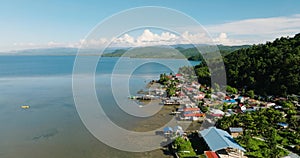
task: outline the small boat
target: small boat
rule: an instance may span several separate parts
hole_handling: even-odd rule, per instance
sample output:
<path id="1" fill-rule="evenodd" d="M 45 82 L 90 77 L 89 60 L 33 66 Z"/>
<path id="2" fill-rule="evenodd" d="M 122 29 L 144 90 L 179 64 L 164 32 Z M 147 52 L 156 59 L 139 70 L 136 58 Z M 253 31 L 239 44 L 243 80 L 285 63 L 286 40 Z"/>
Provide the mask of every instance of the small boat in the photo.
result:
<path id="1" fill-rule="evenodd" d="M 176 114 L 180 114 L 182 112 L 176 111 L 172 111 L 171 114 L 175 115 Z"/>
<path id="2" fill-rule="evenodd" d="M 24 105 L 20 107 L 23 109 L 29 109 L 31 107 L 28 105 Z"/>

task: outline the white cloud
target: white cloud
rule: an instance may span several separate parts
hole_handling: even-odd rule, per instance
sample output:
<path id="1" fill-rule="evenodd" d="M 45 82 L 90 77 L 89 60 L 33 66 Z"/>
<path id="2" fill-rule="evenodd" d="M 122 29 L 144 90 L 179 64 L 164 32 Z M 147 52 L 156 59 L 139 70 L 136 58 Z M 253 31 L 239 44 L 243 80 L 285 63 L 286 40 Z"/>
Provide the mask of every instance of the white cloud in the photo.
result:
<path id="1" fill-rule="evenodd" d="M 166 31 L 159 34 L 155 33 L 148 29 L 145 29 L 141 35 L 136 37 L 131 36 L 128 34 L 126 34 L 121 37 L 113 39 L 114 45 L 121 46 L 137 46 L 156 45 L 179 44 L 187 44 L 191 43 L 196 44 L 213 44 L 212 42 L 217 44 L 230 45 L 235 45 L 250 44 L 263 43 L 267 41 L 271 41 L 278 37 L 285 36 L 292 36 L 300 32 L 300 14 L 290 16 L 282 17 L 260 18 L 243 20 L 214 25 L 205 26 L 201 33 L 198 28 L 193 29 L 193 27 L 182 28 L 182 32 L 181 35 L 176 35 L 172 33 Z M 204 32 L 205 28 L 208 32 Z"/>
<path id="2" fill-rule="evenodd" d="M 300 14 L 295 15 L 282 17 L 260 18 L 253 19 L 249 19 L 237 21 L 216 25 L 207 26 L 206 29 L 212 34 L 218 34 L 226 32 L 226 33 L 233 41 L 240 42 L 235 44 L 244 44 L 263 43 L 269 40 L 273 40 L 276 38 L 283 36 L 292 36 L 300 32 Z"/>
<path id="3" fill-rule="evenodd" d="M 279 33 L 286 33 L 288 29 L 292 28 L 298 31 L 300 31 L 300 15 L 294 15 L 292 16 L 284 17 L 280 17 L 264 18 L 250 19 L 232 22 L 227 23 L 213 26 L 209 26 L 207 29 L 210 31 L 214 32 L 222 30 L 223 32 L 227 32 L 233 34 L 272 34 L 276 32 Z"/>
<path id="4" fill-rule="evenodd" d="M 53 42 L 49 42 L 47 43 L 41 44 L 30 42 L 17 42 L 13 44 L 13 50 L 28 49 L 33 49 L 44 48 L 49 47 L 49 43 L 53 44 L 51 43 Z M 10 51 L 9 49 L 8 51 Z"/>
<path id="5" fill-rule="evenodd" d="M 133 36 L 129 33 L 125 34 L 120 37 L 115 37 L 111 39 L 108 38 L 81 40 L 77 42 L 59 42 L 51 41 L 47 43 L 39 43 L 27 42 L 14 43 L 12 47 L 16 50 L 19 49 L 24 49 L 60 47 L 85 47 L 94 48 L 106 46 L 112 42 L 110 46 L 120 46 L 129 47 L 155 45 L 189 44 L 191 43 L 212 44 L 212 41 L 217 44 L 230 45 L 235 45 L 250 44 L 263 43 L 267 41 L 271 41 L 282 36 L 292 36 L 300 32 L 300 14 L 295 15 L 278 17 L 264 18 L 248 19 L 237 21 L 229 22 L 221 24 L 205 26 L 205 28 L 208 32 L 201 32 L 197 29 L 192 27 L 181 28 L 182 30 L 181 35 L 177 35 L 173 33 L 165 31 L 160 33 L 156 33 L 147 28 L 139 36 Z"/>
<path id="6" fill-rule="evenodd" d="M 122 36 L 118 38 L 114 38 L 112 44 L 112 46 L 134 47 L 139 46 L 160 45 L 164 45 L 185 44 L 216 44 L 233 45 L 246 44 L 247 41 L 236 39 L 232 39 L 224 32 L 219 33 L 216 37 L 211 37 L 205 32 L 195 33 L 191 33 L 187 31 L 185 31 L 180 35 L 176 35 L 172 33 L 168 32 L 163 32 L 160 34 L 155 33 L 148 29 L 145 29 L 142 34 L 136 37 L 130 36 L 129 34 L 125 34 Z"/>
<path id="7" fill-rule="evenodd" d="M 51 41 L 47 43 L 47 46 L 50 47 L 61 47 L 66 45 L 66 43 L 61 43 L 57 42 Z"/>
<path id="8" fill-rule="evenodd" d="M 160 35 L 162 36 L 160 37 L 162 41 L 174 41 L 178 39 L 178 35 L 177 37 L 176 35 L 169 32 L 164 32 Z"/>
<path id="9" fill-rule="evenodd" d="M 148 29 L 145 29 L 142 34 L 136 37 L 130 36 L 129 34 L 125 34 L 122 36 L 118 38 L 113 38 L 112 41 L 113 41 L 112 44 L 114 46 L 134 46 L 132 47 L 139 46 L 160 45 L 175 44 L 177 43 L 177 41 L 179 38 L 178 36 L 172 33 L 168 32 L 163 32 L 160 34 L 155 33 Z"/>
<path id="10" fill-rule="evenodd" d="M 101 38 L 99 39 L 81 39 L 80 41 L 73 44 L 74 47 L 91 48 L 93 48 L 102 47 L 106 45 L 111 41 L 105 38 Z"/>
<path id="11" fill-rule="evenodd" d="M 247 42 L 242 40 L 229 38 L 228 37 L 227 33 L 221 32 L 223 33 L 220 33 L 218 37 L 214 38 L 213 37 L 213 41 L 217 44 L 228 45 L 235 45 L 248 44 Z"/>
<path id="12" fill-rule="evenodd" d="M 199 33 L 191 33 L 188 31 L 184 31 L 181 35 L 181 40 L 180 42 L 184 44 L 188 44 L 191 43 L 196 44 L 201 43 L 199 44 L 207 43 L 211 43 L 212 40 L 210 38 L 207 34 L 203 32 Z"/>
<path id="13" fill-rule="evenodd" d="M 172 33 L 168 32 L 162 32 L 160 35 L 152 32 L 148 29 L 145 29 L 141 35 L 136 38 L 136 44 L 137 46 L 152 45 L 157 45 L 172 44 L 176 43 L 176 42 L 179 37 L 176 35 Z"/>
<path id="14" fill-rule="evenodd" d="M 146 29 L 142 34 L 142 35 L 137 38 L 137 41 L 141 43 L 146 42 L 153 42 L 158 41 L 160 40 L 160 36 L 157 34 L 153 33 L 148 29 Z"/>
<path id="15" fill-rule="evenodd" d="M 228 44 L 230 41 L 231 40 L 227 38 L 227 34 L 223 32 L 221 33 L 220 33 L 218 37 L 214 39 L 214 43 L 215 42 L 218 44 Z"/>
<path id="16" fill-rule="evenodd" d="M 113 38 L 112 41 L 112 45 L 126 46 L 130 46 L 134 45 L 135 41 L 134 37 L 133 37 L 128 34 L 124 34 L 124 35 L 118 38 Z"/>
<path id="17" fill-rule="evenodd" d="M 222 32 L 221 34 L 220 32 L 219 39 L 223 40 L 221 39 L 227 39 L 227 34 Z"/>

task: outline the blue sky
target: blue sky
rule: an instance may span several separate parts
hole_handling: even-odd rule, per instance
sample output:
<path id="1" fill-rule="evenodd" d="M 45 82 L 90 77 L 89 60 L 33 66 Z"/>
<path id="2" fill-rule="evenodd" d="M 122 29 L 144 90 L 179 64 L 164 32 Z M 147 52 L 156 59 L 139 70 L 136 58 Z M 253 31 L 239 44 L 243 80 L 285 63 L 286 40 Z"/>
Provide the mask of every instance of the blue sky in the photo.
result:
<path id="1" fill-rule="evenodd" d="M 84 38 L 88 32 L 104 19 L 118 12 L 135 7 L 148 6 L 159 6 L 171 8 L 185 13 L 195 19 L 207 29 L 217 43 L 231 45 L 259 43 L 281 36 L 291 36 L 296 33 L 300 32 L 300 0 L 259 0 L 245 1 L 227 0 L 214 0 L 208 1 L 192 0 L 188 1 L 180 0 L 130 0 L 108 1 L 90 0 L 80 1 L 42 0 L 38 1 L 34 0 L 2 0 L 0 6 L 0 32 L 1 36 L 0 41 L 0 51 L 56 46 L 67 46 L 73 43 L 74 45 Z M 266 28 L 256 31 L 248 32 L 238 29 L 248 27 L 248 31 L 255 27 Z M 52 41 L 53 45 L 49 45 Z"/>

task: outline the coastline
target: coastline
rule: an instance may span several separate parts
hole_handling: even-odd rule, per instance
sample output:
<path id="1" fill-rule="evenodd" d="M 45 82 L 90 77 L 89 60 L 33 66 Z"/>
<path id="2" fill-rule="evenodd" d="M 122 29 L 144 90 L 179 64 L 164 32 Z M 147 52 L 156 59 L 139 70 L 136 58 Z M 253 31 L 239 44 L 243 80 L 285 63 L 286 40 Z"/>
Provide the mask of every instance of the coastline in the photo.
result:
<path id="1" fill-rule="evenodd" d="M 154 115 L 150 117 L 140 121 L 137 123 L 136 127 L 133 128 L 133 130 L 139 132 L 143 132 L 156 129 L 163 126 L 170 120 L 174 117 L 174 115 L 170 115 L 172 110 L 173 110 L 177 109 L 172 106 L 169 106 L 159 105 L 162 106 L 162 107 L 159 112 L 158 112 Z M 157 99 L 159 100 L 153 100 L 149 103 L 144 106 L 150 106 L 154 104 L 159 104 L 161 103 L 161 99 Z"/>
<path id="2" fill-rule="evenodd" d="M 174 112 L 178 106 L 173 105 L 171 106 L 160 105 L 162 106 L 161 110 L 154 115 L 146 119 L 139 121 L 132 130 L 135 131 L 139 132 L 143 132 L 156 129 L 162 127 L 164 127 L 165 124 L 174 117 L 176 116 L 171 114 L 171 113 L 174 109 Z M 190 125 L 190 126 L 185 130 L 189 132 L 199 130 L 202 124 L 202 122 L 196 121 L 192 121 Z M 156 100 L 154 100 L 150 103 L 153 104 L 160 104 L 162 100 L 160 99 Z M 152 106 L 147 104 L 146 106 Z M 187 120 L 186 122 L 188 122 Z"/>
<path id="3" fill-rule="evenodd" d="M 175 115 L 171 115 L 172 110 L 176 110 L 177 106 L 174 105 L 170 106 L 160 105 L 162 106 L 161 110 L 154 115 L 146 119 L 139 121 L 136 125 L 132 130 L 138 132 L 143 132 L 151 130 L 154 130 L 161 127 L 164 127 L 165 124 L 174 117 L 175 117 Z M 162 147 L 159 149 L 142 153 L 137 154 L 142 157 L 157 158 L 157 157 L 162 158 L 173 158 L 173 155 L 171 155 L 166 147 Z M 196 130 L 199 130 L 201 125 L 202 124 L 197 121 L 193 121 L 195 122 L 191 122 L 190 126 L 185 130 L 189 133 Z M 158 99 L 159 100 L 152 100 L 150 104 L 146 104 L 145 106 L 151 106 L 151 104 L 161 104 L 162 100 Z M 162 139 L 163 141 L 163 136 Z"/>

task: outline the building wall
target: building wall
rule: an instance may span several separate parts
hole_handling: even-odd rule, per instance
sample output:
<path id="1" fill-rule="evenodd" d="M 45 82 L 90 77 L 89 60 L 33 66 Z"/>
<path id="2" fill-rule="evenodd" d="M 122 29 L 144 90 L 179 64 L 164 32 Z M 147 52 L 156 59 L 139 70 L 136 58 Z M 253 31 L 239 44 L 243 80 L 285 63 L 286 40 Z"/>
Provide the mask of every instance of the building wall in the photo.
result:
<path id="1" fill-rule="evenodd" d="M 230 134 L 232 135 L 231 136 L 234 138 L 238 137 L 239 135 L 239 133 L 235 132 L 237 133 L 234 132 Z"/>

